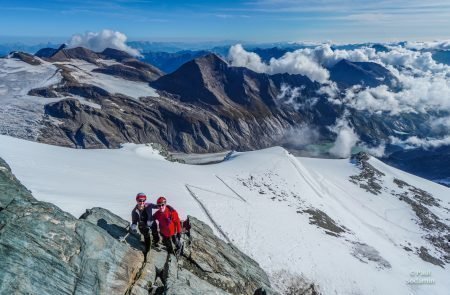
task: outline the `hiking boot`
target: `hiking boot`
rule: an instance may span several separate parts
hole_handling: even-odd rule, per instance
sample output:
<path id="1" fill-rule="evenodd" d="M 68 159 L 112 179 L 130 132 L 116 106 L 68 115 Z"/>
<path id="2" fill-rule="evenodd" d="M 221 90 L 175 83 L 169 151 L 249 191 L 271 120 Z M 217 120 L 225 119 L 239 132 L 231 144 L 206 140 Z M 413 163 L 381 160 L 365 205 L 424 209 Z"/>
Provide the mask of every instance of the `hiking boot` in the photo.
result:
<path id="1" fill-rule="evenodd" d="M 161 250 L 161 246 L 160 243 L 154 243 L 153 245 L 152 243 L 152 248 L 156 250 Z"/>

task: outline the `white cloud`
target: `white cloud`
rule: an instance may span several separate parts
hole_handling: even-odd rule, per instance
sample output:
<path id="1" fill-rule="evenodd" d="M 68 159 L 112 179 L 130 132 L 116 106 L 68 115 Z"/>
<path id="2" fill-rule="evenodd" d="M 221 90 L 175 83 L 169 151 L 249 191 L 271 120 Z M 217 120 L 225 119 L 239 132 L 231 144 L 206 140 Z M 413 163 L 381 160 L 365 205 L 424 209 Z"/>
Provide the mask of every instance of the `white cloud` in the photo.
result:
<path id="1" fill-rule="evenodd" d="M 318 130 L 312 126 L 304 124 L 299 127 L 288 129 L 283 135 L 281 142 L 295 148 L 303 148 L 309 144 L 313 144 L 317 142 L 320 136 L 320 134 Z"/>
<path id="2" fill-rule="evenodd" d="M 230 47 L 229 52 L 229 59 L 231 62 L 232 66 L 241 67 L 245 67 L 250 69 L 256 72 L 261 73 L 267 72 L 267 65 L 263 63 L 259 55 L 255 53 L 248 52 L 243 48 L 241 44 L 237 44 Z"/>
<path id="3" fill-rule="evenodd" d="M 257 72 L 273 74 L 280 73 L 302 74 L 314 81 L 323 82 L 327 81 L 329 77 L 328 71 L 319 64 L 307 56 L 297 51 L 287 53 L 279 59 L 272 58 L 269 62 L 269 64 L 265 64 L 257 54 L 245 50 L 239 43 L 235 45 L 231 46 L 228 57 L 232 66 L 237 66 L 246 67 Z"/>
<path id="4" fill-rule="evenodd" d="M 360 89 L 348 89 L 344 100 L 347 105 L 359 110 L 367 110 L 373 112 L 383 111 L 388 112 L 392 115 L 411 112 L 420 113 L 424 113 L 433 110 L 439 110 L 446 111 L 450 110 L 450 80 L 443 77 L 436 76 L 418 77 L 410 77 L 401 75 L 401 79 L 403 87 L 402 91 L 396 92 L 390 91 L 388 87 L 383 85 L 374 88 Z"/>
<path id="5" fill-rule="evenodd" d="M 383 157 L 385 153 L 386 145 L 385 143 L 381 143 L 381 144 L 375 147 L 370 147 L 364 144 L 361 145 L 362 148 L 368 153 L 376 157 Z"/>
<path id="6" fill-rule="evenodd" d="M 84 47 L 92 50 L 96 52 L 100 52 L 107 48 L 111 48 L 121 50 L 126 52 L 134 56 L 139 56 L 141 52 L 127 45 L 126 44 L 127 36 L 120 32 L 105 29 L 99 32 L 87 32 L 84 34 L 79 34 L 73 35 L 67 43 L 69 48 L 78 47 Z"/>
<path id="7" fill-rule="evenodd" d="M 422 50 L 424 49 L 429 50 L 437 49 L 440 50 L 450 50 L 450 40 L 435 40 L 437 41 L 419 42 L 415 42 L 409 41 L 411 42 L 406 42 L 405 47 L 409 49 Z"/>
<path id="8" fill-rule="evenodd" d="M 360 110 L 367 110 L 371 112 L 387 112 L 393 115 L 406 112 L 424 113 L 431 110 L 450 111 L 450 66 L 438 63 L 433 58 L 430 52 L 417 51 L 408 49 L 397 44 L 391 45 L 386 45 L 390 50 L 386 52 L 376 52 L 375 48 L 365 47 L 349 50 L 333 50 L 330 44 L 323 44 L 314 48 L 306 48 L 287 53 L 278 59 L 272 58 L 267 64 L 262 62 L 261 58 L 255 53 L 248 52 L 238 43 L 230 48 L 229 58 L 232 65 L 247 67 L 256 71 L 271 74 L 280 73 L 301 74 L 323 84 L 317 93 L 328 96 L 329 101 L 335 104 L 345 104 L 350 107 Z M 384 85 L 373 88 L 366 88 L 356 87 L 347 89 L 343 100 L 336 85 L 329 81 L 329 73 L 327 69 L 333 66 L 342 59 L 357 62 L 372 62 L 380 64 L 389 70 L 398 80 L 395 91 Z M 445 47 L 450 41 L 422 43 L 421 47 Z"/>
<path id="9" fill-rule="evenodd" d="M 345 118 L 345 116 L 337 120 L 335 125 L 329 128 L 330 130 L 337 134 L 337 137 L 332 148 L 329 150 L 330 154 L 340 158 L 348 158 L 351 154 L 352 149 L 356 144 L 359 140 L 358 136 Z"/>
<path id="10" fill-rule="evenodd" d="M 442 138 L 420 138 L 416 136 L 412 136 L 404 140 L 394 137 L 390 137 L 391 144 L 400 145 L 408 149 L 413 148 L 425 148 L 423 149 L 437 148 L 437 147 L 450 145 L 450 136 L 446 136 Z"/>
<path id="11" fill-rule="evenodd" d="M 329 101 L 336 104 L 340 104 L 343 103 L 339 100 L 337 98 L 340 92 L 338 87 L 336 83 L 334 82 L 329 82 L 331 83 L 324 84 L 321 86 L 317 92 L 320 95 L 325 95 L 327 96 Z"/>
<path id="12" fill-rule="evenodd" d="M 280 93 L 277 97 L 277 102 L 283 104 L 292 106 L 296 110 L 308 108 L 309 109 L 313 107 L 318 101 L 318 97 L 306 97 L 302 95 L 302 91 L 305 87 L 292 87 L 288 85 L 283 83 L 281 86 Z"/>
<path id="13" fill-rule="evenodd" d="M 447 117 L 437 118 L 432 118 L 429 123 L 433 130 L 437 132 L 442 131 L 450 132 L 450 116 Z"/>

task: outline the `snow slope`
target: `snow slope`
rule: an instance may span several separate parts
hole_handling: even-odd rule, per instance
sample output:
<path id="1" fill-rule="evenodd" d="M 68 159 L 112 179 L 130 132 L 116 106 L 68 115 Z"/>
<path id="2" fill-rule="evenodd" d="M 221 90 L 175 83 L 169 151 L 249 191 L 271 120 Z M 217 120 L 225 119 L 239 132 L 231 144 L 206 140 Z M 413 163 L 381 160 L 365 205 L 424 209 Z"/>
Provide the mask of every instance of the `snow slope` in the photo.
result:
<path id="1" fill-rule="evenodd" d="M 193 215 L 210 224 L 218 235 L 232 243 L 259 262 L 262 267 L 271 274 L 274 283 L 280 280 L 278 273 L 282 270 L 294 275 L 300 275 L 318 284 L 323 294 L 448 294 L 450 287 L 448 264 L 442 267 L 424 261 L 414 252 L 421 247 L 427 248 L 431 254 L 439 258 L 439 252 L 422 236 L 426 233 L 418 224 L 417 216 L 408 204 L 392 194 L 405 191 L 392 181 L 396 178 L 429 192 L 440 202 L 440 206 L 428 208 L 449 226 L 450 189 L 392 168 L 373 158 L 368 163 L 386 175 L 379 178 L 383 185 L 380 194 L 374 195 L 348 180 L 350 176 L 359 174 L 361 170 L 347 159 L 341 160 L 296 158 L 279 147 L 252 152 L 234 154 L 223 163 L 197 166 L 168 162 L 148 145 L 125 144 L 120 150 L 76 150 L 30 142 L 6 136 L 0 136 L 0 156 L 8 162 L 16 176 L 31 190 L 36 198 L 54 203 L 77 217 L 87 208 L 100 206 L 111 210 L 123 218 L 129 219 L 135 194 L 142 191 L 154 199 L 163 194 L 182 216 Z"/>

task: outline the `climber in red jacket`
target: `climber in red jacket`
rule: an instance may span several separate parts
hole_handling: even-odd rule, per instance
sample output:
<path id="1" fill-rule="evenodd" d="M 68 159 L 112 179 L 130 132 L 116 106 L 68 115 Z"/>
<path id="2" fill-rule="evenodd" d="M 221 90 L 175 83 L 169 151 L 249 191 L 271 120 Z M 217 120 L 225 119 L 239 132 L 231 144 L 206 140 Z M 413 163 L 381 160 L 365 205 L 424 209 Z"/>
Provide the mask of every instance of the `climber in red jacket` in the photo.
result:
<path id="1" fill-rule="evenodd" d="M 159 209 L 153 214 L 153 219 L 158 221 L 160 233 L 163 239 L 163 242 L 166 247 L 168 252 L 176 254 L 181 250 L 181 234 L 182 230 L 181 223 L 177 211 L 172 207 L 166 204 L 166 197 L 159 197 L 157 200 L 157 205 Z M 175 246 L 175 252 L 173 248 L 172 242 Z"/>

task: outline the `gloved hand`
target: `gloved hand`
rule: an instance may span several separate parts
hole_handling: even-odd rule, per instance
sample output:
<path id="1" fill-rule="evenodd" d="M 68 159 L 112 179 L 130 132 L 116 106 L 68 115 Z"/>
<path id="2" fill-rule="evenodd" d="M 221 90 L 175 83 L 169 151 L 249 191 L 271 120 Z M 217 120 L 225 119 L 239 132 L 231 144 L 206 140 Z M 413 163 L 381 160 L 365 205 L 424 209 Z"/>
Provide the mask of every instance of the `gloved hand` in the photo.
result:
<path id="1" fill-rule="evenodd" d="M 132 224 L 130 228 L 131 233 L 136 234 L 137 234 L 137 225 L 136 224 Z"/>
<path id="2" fill-rule="evenodd" d="M 148 220 L 147 223 L 147 227 L 150 228 L 152 226 L 153 222 L 153 221 Z"/>

